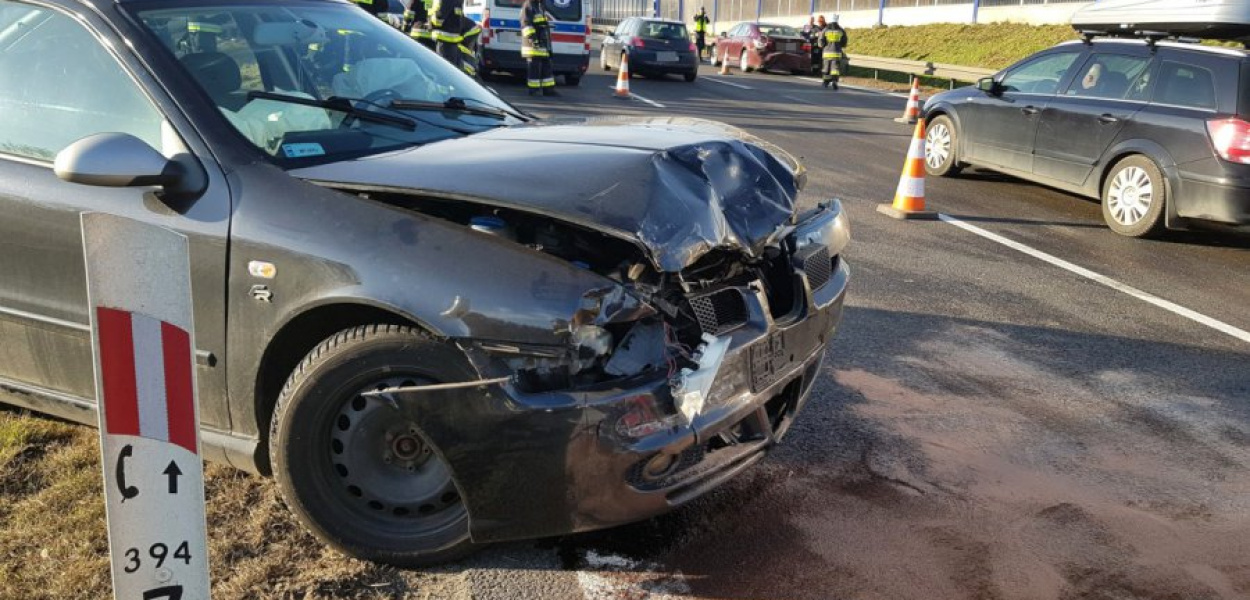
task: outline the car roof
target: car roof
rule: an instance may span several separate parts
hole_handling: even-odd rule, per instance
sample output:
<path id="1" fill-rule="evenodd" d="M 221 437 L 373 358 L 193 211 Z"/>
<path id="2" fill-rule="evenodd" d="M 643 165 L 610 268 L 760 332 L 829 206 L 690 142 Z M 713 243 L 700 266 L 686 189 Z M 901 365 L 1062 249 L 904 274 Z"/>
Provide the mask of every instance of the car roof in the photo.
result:
<path id="1" fill-rule="evenodd" d="M 1160 41 L 1155 44 L 1162 47 L 1224 55 L 1245 58 L 1250 56 L 1248 50 L 1221 46 L 1213 46 L 1196 43 L 1188 43 L 1165 41 Z M 1148 40 L 1137 38 L 1119 38 L 1109 37 L 1107 38 L 1095 38 L 1091 41 L 1095 47 L 1114 45 L 1125 45 L 1144 46 L 1148 44 Z M 1059 43 L 1056 47 L 1085 43 L 1080 40 L 1071 40 Z"/>

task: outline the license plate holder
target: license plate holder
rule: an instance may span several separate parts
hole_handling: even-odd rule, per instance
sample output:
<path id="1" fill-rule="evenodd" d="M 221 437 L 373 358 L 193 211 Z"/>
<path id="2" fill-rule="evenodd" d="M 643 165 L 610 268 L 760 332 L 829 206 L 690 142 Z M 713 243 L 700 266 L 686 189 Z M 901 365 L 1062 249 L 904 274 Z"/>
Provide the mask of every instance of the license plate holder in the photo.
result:
<path id="1" fill-rule="evenodd" d="M 495 36 L 498 42 L 502 43 L 511 44 L 519 43 L 520 39 L 519 32 L 513 31 L 498 31 Z"/>
<path id="2" fill-rule="evenodd" d="M 657 62 L 677 62 L 677 56 L 676 52 L 666 52 L 662 51 L 656 53 L 656 58 Z"/>
<path id="3" fill-rule="evenodd" d="M 784 331 L 779 331 L 769 335 L 749 348 L 752 392 L 756 393 L 776 382 L 780 375 L 789 369 L 797 358 L 794 349 L 790 348 Z"/>

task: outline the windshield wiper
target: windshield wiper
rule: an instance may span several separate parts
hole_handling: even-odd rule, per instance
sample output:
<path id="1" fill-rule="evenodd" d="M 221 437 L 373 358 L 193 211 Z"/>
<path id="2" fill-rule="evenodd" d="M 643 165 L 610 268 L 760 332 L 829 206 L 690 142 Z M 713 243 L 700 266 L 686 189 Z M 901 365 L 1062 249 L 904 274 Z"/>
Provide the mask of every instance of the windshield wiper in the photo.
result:
<path id="1" fill-rule="evenodd" d="M 254 90 L 248 92 L 248 99 L 264 99 L 338 111 L 345 113 L 362 120 L 385 124 L 410 131 L 414 131 L 417 127 L 417 122 L 413 119 L 404 116 L 380 113 L 358 107 L 355 103 L 366 101 L 336 96 L 326 99 L 306 98 L 301 96 Z"/>
<path id="2" fill-rule="evenodd" d="M 387 105 L 391 108 L 400 110 L 411 109 L 422 109 L 447 110 L 476 115 L 493 117 L 499 119 L 504 119 L 510 116 L 524 121 L 529 119 L 513 111 L 500 108 L 473 98 L 452 97 L 442 102 L 401 99 L 394 100 Z M 480 103 L 480 106 L 469 106 L 468 102 Z"/>

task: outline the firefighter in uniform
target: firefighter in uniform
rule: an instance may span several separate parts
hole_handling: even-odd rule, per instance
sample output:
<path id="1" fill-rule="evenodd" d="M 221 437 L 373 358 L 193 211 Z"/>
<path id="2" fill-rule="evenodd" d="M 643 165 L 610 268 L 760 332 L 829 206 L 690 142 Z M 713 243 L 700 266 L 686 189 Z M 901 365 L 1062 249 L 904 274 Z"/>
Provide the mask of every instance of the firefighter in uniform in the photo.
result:
<path id="1" fill-rule="evenodd" d="M 552 62 L 551 18 L 545 9 L 543 0 L 526 0 L 521 9 L 522 43 L 521 53 L 527 64 L 527 84 L 530 96 L 540 93 L 547 96 L 559 96 L 554 88 L 555 84 Z"/>
<path id="2" fill-rule="evenodd" d="M 434 0 L 430 10 L 429 20 L 437 52 L 447 61 L 459 69 L 463 69 L 463 58 L 465 54 L 461 49 L 464 41 L 463 33 L 466 29 L 463 22 L 467 20 L 463 15 L 463 0 Z"/>
<path id="3" fill-rule="evenodd" d="M 222 26 L 205 19 L 192 19 L 187 22 L 187 33 L 180 43 L 180 50 L 185 53 L 194 53 L 217 52 L 218 38 L 223 32 Z"/>
<path id="4" fill-rule="evenodd" d="M 423 45 L 432 50 L 436 49 L 430 22 L 430 15 L 423 0 L 414 0 L 413 4 L 410 10 L 413 14 L 411 22 L 409 26 L 409 35 Z"/>
<path id="5" fill-rule="evenodd" d="M 710 19 L 707 15 L 705 7 L 700 7 L 699 12 L 694 16 L 696 43 L 699 60 L 702 62 L 706 46 L 706 36 Z"/>
<path id="6" fill-rule="evenodd" d="M 836 14 L 832 23 L 821 32 L 819 40 L 822 52 L 823 69 L 822 86 L 827 88 L 832 87 L 833 90 L 837 90 L 845 55 L 844 50 L 848 40 L 846 33 L 837 22 Z"/>

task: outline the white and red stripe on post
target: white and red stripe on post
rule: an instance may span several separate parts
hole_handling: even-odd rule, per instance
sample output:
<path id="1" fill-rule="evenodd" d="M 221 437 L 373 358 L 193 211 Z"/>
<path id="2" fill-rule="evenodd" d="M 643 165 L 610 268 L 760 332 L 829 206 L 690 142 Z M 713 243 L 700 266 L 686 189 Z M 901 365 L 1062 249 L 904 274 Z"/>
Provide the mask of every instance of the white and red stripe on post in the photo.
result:
<path id="1" fill-rule="evenodd" d="M 206 600 L 210 598 L 202 467 L 200 453 L 188 239 L 173 231 L 116 216 L 95 213 L 82 215 L 83 241 L 96 364 L 96 383 L 114 595 L 116 599 L 173 600 Z"/>
<path id="2" fill-rule="evenodd" d="M 107 433 L 137 436 L 176 444 L 193 453 L 198 453 L 191 363 L 188 359 L 194 360 L 188 333 L 176 326 L 141 314 L 101 306 L 95 309 L 99 336 L 100 358 Z"/>

